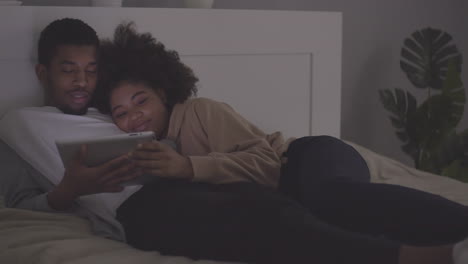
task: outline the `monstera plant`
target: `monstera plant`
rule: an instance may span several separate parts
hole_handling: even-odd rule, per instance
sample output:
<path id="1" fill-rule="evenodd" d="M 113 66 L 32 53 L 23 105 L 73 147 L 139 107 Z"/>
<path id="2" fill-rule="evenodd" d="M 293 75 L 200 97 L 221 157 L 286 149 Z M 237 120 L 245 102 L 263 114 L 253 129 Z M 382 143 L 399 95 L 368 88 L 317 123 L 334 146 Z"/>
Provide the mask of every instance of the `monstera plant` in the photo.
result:
<path id="1" fill-rule="evenodd" d="M 468 129 L 457 133 L 456 129 L 463 115 L 465 102 L 465 91 L 460 77 L 462 69 L 462 57 L 449 34 L 440 30 L 431 28 L 425 28 L 415 32 L 405 40 L 401 52 L 400 66 L 413 86 L 417 89 L 425 89 L 427 93 L 426 100 L 419 104 L 416 98 L 409 91 L 397 88 L 393 90 L 387 89 L 379 91 L 380 99 L 385 109 L 391 113 L 390 118 L 392 124 L 396 131 L 396 135 L 402 142 L 402 150 L 413 158 L 415 167 L 422 170 L 468 182 Z"/>

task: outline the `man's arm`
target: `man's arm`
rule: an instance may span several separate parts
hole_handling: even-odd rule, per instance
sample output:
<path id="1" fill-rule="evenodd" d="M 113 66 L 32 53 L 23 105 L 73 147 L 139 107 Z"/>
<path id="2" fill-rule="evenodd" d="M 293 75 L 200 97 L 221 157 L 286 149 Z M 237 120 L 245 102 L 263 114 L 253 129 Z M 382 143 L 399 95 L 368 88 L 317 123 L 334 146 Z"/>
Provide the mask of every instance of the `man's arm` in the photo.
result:
<path id="1" fill-rule="evenodd" d="M 1 166 L 0 181 L 0 195 L 4 196 L 4 202 L 7 207 L 17 208 L 49 212 L 61 212 L 73 210 L 74 205 L 73 202 L 69 203 L 66 207 L 61 207 L 60 210 L 56 210 L 49 204 L 48 197 L 48 192 L 54 190 L 54 187 L 46 178 L 33 168 L 13 151 L 11 148 L 2 141 L 0 141 L 0 162 Z"/>
<path id="2" fill-rule="evenodd" d="M 133 171 L 133 166 L 128 163 L 125 155 L 114 159 L 102 165 L 95 167 L 86 167 L 83 162 L 86 152 L 84 147 L 79 156 L 75 158 L 59 184 L 55 186 L 44 176 L 37 171 L 19 156 L 7 145 L 0 140 L 0 165 L 3 172 L 0 176 L 0 195 L 4 196 L 5 204 L 8 207 L 18 208 L 50 212 L 61 212 L 70 211 L 77 206 L 74 200 L 83 195 L 108 192 L 119 192 L 124 189 L 120 184 L 139 176 L 138 172 Z"/>

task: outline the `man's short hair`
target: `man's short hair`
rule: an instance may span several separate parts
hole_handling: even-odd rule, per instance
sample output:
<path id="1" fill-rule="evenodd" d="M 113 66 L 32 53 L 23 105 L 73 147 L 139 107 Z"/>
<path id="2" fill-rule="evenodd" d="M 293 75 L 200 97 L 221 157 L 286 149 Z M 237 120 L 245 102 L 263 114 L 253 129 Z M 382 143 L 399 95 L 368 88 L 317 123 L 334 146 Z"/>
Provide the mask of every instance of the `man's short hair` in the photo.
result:
<path id="1" fill-rule="evenodd" d="M 95 30 L 87 24 L 78 19 L 68 18 L 65 18 L 56 20 L 51 23 L 41 32 L 38 45 L 38 63 L 48 66 L 50 63 L 58 47 L 64 45 L 75 45 L 79 46 L 88 45 L 95 46 L 97 49 L 99 45 L 99 39 Z"/>

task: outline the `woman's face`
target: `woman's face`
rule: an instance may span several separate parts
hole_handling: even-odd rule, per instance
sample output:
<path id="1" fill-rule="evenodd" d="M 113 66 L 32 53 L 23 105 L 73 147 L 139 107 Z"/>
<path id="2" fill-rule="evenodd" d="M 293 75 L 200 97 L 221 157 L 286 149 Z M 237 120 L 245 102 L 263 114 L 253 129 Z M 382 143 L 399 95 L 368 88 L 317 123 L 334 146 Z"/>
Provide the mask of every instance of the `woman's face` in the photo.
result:
<path id="1" fill-rule="evenodd" d="M 153 89 L 142 83 L 136 83 L 124 82 L 120 84 L 112 91 L 110 99 L 111 113 L 113 119 L 116 125 L 122 130 L 128 133 L 132 132 L 153 131 L 158 138 L 165 136 L 169 119 L 169 112 L 164 103 L 164 95 L 161 93 L 156 93 Z"/>

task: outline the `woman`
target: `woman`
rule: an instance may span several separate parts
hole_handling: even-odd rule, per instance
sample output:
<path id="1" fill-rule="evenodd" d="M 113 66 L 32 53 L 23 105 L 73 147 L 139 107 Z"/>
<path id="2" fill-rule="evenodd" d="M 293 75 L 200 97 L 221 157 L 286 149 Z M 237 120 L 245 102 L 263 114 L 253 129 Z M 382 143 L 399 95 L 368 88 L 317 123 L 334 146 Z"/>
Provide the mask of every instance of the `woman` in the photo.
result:
<path id="1" fill-rule="evenodd" d="M 102 111 L 110 114 L 119 128 L 127 132 L 153 130 L 159 139 L 169 139 L 176 143 L 176 150 L 159 142 L 145 143 L 128 155 L 140 172 L 154 175 L 159 181 L 146 185 L 126 201 L 117 211 L 117 219 L 123 224 L 129 244 L 144 250 L 158 250 L 166 254 L 184 255 L 188 257 L 261 263 L 435 263 L 451 263 L 453 244 L 468 236 L 468 211 L 466 207 L 432 195 L 403 187 L 369 183 L 369 173 L 365 163 L 356 151 L 339 140 L 329 137 L 307 137 L 285 142 L 279 133 L 267 135 L 239 115 L 228 105 L 204 98 L 190 99 L 196 92 L 197 79 L 191 70 L 181 62 L 176 52 L 167 50 L 149 34 L 137 34 L 130 24 L 117 27 L 113 41 L 103 41 L 101 52 L 97 107 Z"/>

